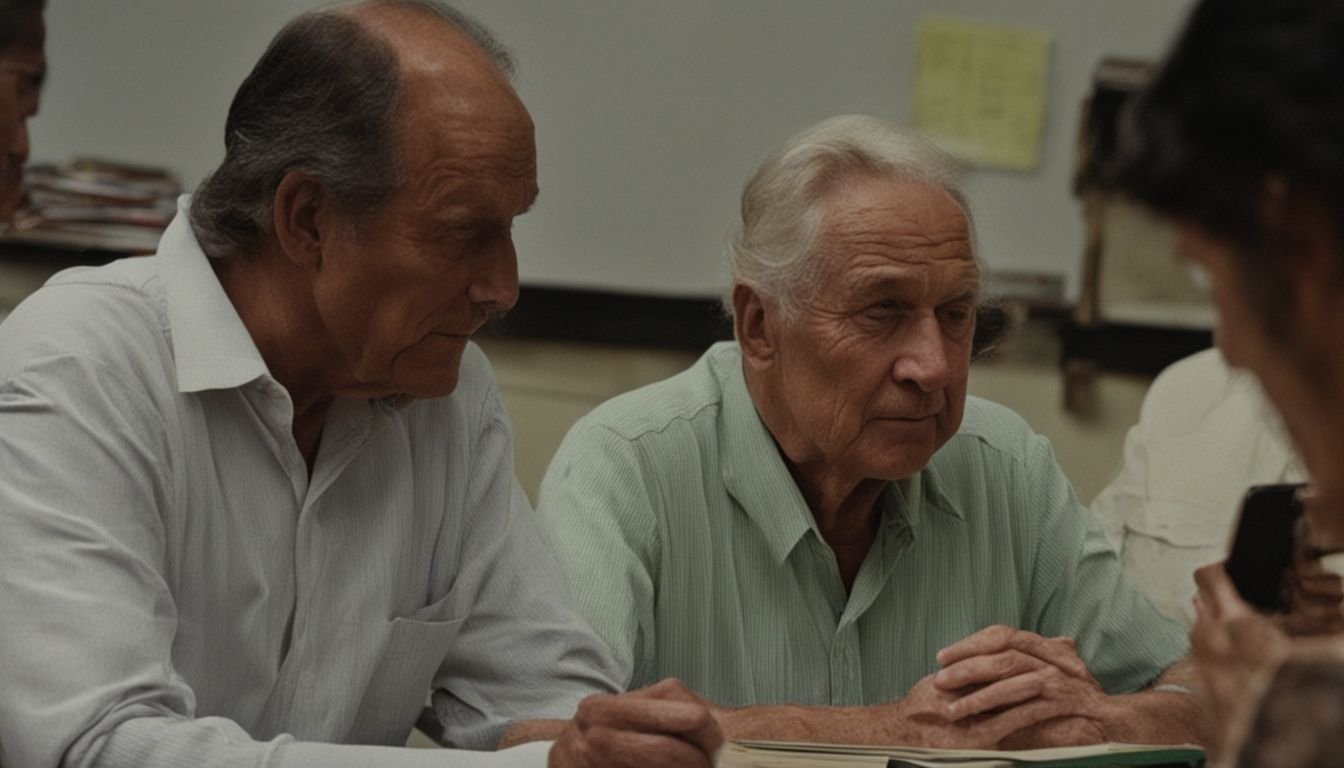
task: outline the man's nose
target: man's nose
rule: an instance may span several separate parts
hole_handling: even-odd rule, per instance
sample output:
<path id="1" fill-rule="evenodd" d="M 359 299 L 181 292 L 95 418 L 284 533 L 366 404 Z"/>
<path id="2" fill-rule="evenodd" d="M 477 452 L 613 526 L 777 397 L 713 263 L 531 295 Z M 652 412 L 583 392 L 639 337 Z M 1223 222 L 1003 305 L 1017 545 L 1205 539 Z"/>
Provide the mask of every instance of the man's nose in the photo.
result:
<path id="1" fill-rule="evenodd" d="M 893 364 L 892 375 L 897 384 L 912 382 L 925 392 L 933 392 L 944 388 L 949 382 L 952 370 L 947 338 L 935 313 L 930 313 L 916 320 L 902 340 L 902 346 Z"/>
<path id="2" fill-rule="evenodd" d="M 516 251 L 511 238 L 505 238 L 494 254 L 484 262 L 468 289 L 468 298 L 487 312 L 502 312 L 512 308 L 517 302 L 519 290 Z"/>

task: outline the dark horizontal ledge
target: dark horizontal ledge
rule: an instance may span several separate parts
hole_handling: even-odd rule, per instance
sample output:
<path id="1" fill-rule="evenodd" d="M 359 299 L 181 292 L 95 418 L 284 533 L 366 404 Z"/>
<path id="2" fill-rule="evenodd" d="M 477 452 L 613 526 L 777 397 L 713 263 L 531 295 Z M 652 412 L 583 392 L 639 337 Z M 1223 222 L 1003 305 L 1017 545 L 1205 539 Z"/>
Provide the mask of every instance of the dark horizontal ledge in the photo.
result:
<path id="1" fill-rule="evenodd" d="M 492 320 L 481 332 L 482 336 L 656 347 L 660 348 L 702 350 L 718 341 L 732 338 L 732 326 L 716 297 L 677 297 L 523 285 L 516 306 L 502 317 Z"/>
<path id="2" fill-rule="evenodd" d="M 1096 370 L 1154 376 L 1175 362 L 1212 346 L 1212 333 L 1206 330 L 1114 323 L 1106 323 L 1085 326 L 1066 319 L 1058 327 L 1061 349 L 1061 365 L 1067 365 L 1074 362 L 1082 362 L 1095 366 Z"/>

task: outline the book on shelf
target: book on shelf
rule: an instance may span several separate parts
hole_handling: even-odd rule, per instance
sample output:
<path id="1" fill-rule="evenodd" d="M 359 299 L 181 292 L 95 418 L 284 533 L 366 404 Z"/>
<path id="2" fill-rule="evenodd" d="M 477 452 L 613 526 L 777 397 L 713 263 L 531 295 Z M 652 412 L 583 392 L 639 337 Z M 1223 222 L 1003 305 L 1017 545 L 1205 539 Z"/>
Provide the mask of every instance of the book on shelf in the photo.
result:
<path id="1" fill-rule="evenodd" d="M 1191 745 L 1144 745 L 1109 743 L 1085 746 L 1024 750 L 968 750 L 907 747 L 861 746 L 771 741 L 738 741 L 728 743 L 719 754 L 716 768 L 1125 768 L 1131 766 L 1168 766 L 1174 768 L 1197 768 L 1205 764 L 1205 753 L 1199 747 Z"/>

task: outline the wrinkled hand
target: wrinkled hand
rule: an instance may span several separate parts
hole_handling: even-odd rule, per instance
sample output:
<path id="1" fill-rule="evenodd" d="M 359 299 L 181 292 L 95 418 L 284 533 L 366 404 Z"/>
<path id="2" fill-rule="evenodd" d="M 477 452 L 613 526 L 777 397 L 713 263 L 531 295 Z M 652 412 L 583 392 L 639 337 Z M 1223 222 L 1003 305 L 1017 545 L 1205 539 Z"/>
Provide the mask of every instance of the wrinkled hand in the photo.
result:
<path id="1" fill-rule="evenodd" d="M 1212 757 L 1232 754 L 1241 741 L 1259 699 L 1258 692 L 1290 651 L 1290 640 L 1270 619 L 1258 613 L 1240 598 L 1221 562 L 1199 568 L 1194 574 L 1199 590 L 1195 596 L 1196 619 L 1191 630 L 1191 656 L 1201 679 L 1213 723 L 1220 729 L 1212 746 Z"/>
<path id="2" fill-rule="evenodd" d="M 933 678 L 940 690 L 956 696 L 947 709 L 952 720 L 991 716 L 999 719 L 1012 712 L 1030 721 L 1001 736 L 994 746 L 1013 749 L 1098 743 L 1107 739 L 1104 717 L 1108 697 L 1077 654 L 1074 640 L 1066 637 L 1050 638 L 1003 626 L 991 626 L 939 652 L 937 661 L 945 667 Z"/>
<path id="3" fill-rule="evenodd" d="M 920 681 L 903 699 L 889 706 L 909 731 L 896 734 L 901 742 L 937 747 L 985 748 L 1019 748 L 1099 742 L 1105 737 L 1095 718 L 1105 695 L 1076 653 L 1072 639 L 1048 638 L 998 625 L 976 633 L 939 652 L 938 661 L 945 669 Z"/>
<path id="4" fill-rule="evenodd" d="M 676 679 L 666 679 L 654 685 L 625 694 L 589 696 L 580 703 L 575 716 L 557 739 L 549 754 L 549 768 L 627 767 L 632 768 L 710 768 L 724 739 L 721 729 L 704 702 Z"/>
<path id="5" fill-rule="evenodd" d="M 1053 713 L 1027 708 L 1016 708 L 1005 712 L 954 719 L 949 713 L 949 707 L 957 701 L 958 695 L 942 689 L 935 683 L 936 674 L 921 679 L 901 700 L 873 708 L 880 724 L 885 726 L 880 742 L 939 748 L 991 749 L 1011 733 L 1033 726 L 1052 717 Z"/>

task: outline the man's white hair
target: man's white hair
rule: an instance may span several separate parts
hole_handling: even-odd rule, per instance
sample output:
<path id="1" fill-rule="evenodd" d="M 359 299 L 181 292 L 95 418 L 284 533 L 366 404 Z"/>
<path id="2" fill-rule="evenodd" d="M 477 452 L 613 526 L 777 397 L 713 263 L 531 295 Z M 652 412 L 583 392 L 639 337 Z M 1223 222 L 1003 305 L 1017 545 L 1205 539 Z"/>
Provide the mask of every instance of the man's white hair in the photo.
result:
<path id="1" fill-rule="evenodd" d="M 929 142 L 891 122 L 864 115 L 844 115 L 825 120 L 792 137 L 770 155 L 748 181 L 741 196 L 741 223 L 727 240 L 727 255 L 734 283 L 744 283 L 774 303 L 787 316 L 793 316 L 815 282 L 814 256 L 821 223 L 821 202 L 836 185 L 855 175 L 873 175 L 898 181 L 922 181 L 947 191 L 964 214 L 973 251 L 977 252 L 970 207 L 958 180 L 959 164 Z M 731 286 L 723 302 L 732 313 Z"/>

